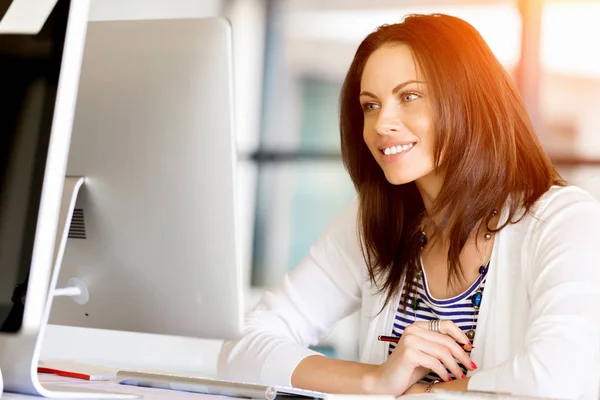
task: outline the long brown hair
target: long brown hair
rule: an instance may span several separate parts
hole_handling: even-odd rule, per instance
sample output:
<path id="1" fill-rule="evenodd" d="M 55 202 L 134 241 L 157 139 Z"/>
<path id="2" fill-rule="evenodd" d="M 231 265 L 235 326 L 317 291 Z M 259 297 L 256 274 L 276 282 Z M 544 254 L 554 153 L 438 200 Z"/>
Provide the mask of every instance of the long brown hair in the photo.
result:
<path id="1" fill-rule="evenodd" d="M 390 185 L 363 140 L 363 114 L 359 100 L 361 76 L 367 60 L 375 50 L 387 43 L 405 43 L 411 48 L 415 61 L 423 73 L 430 95 L 436 138 L 434 157 L 436 168 L 444 173 L 443 186 L 429 215 L 440 217 L 434 236 L 444 233 L 451 238 L 448 253 L 448 284 L 457 283 L 463 278 L 459 257 L 470 234 L 481 228 L 481 224 L 489 224 L 491 210 L 511 199 L 507 221 L 495 228 L 496 233 L 508 224 L 517 222 L 552 185 L 565 184 L 539 143 L 522 100 L 510 77 L 477 31 L 468 23 L 456 17 L 440 14 L 407 16 L 402 23 L 382 26 L 365 38 L 358 48 L 343 85 L 340 102 L 341 149 L 344 163 L 357 190 L 360 206 L 358 226 L 362 249 L 371 281 L 386 293 L 386 304 L 397 294 L 403 281 L 408 282 L 401 297 L 405 308 L 413 288 L 412 283 L 418 269 L 420 229 L 426 207 L 414 182 L 401 185 Z"/>

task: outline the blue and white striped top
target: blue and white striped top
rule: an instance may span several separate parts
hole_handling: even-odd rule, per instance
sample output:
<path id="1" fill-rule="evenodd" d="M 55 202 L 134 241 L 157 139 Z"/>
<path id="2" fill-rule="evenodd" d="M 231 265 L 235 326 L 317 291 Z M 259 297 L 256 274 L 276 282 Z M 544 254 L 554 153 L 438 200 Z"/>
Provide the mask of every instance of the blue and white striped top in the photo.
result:
<path id="1" fill-rule="evenodd" d="M 466 291 L 459 295 L 450 299 L 440 300 L 431 296 L 428 289 L 426 276 L 421 266 L 421 273 L 414 280 L 414 284 L 417 289 L 418 304 L 415 311 L 412 307 L 414 298 L 413 295 L 409 296 L 409 305 L 405 312 L 400 304 L 397 309 L 391 335 L 395 337 L 401 337 L 406 327 L 417 321 L 428 321 L 436 319 L 451 320 L 466 333 L 470 329 L 476 330 L 478 314 L 472 303 L 472 297 L 479 289 L 483 290 L 489 268 L 489 263 L 478 278 Z M 421 381 L 426 383 L 440 378 L 436 373 L 430 373 Z M 390 343 L 388 355 L 392 353 L 396 346 L 396 343 Z M 465 375 L 468 371 L 460 362 L 459 365 Z M 456 378 L 453 374 L 449 373 L 452 378 Z"/>

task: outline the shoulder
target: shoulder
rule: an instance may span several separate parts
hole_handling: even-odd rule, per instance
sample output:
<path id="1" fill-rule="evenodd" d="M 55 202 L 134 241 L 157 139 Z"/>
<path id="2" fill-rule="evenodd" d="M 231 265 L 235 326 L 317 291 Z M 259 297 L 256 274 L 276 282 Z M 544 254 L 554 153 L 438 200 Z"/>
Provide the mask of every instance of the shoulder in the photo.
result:
<path id="1" fill-rule="evenodd" d="M 507 226 L 508 236 L 511 252 L 520 249 L 531 255 L 543 243 L 562 241 L 566 243 L 576 239 L 582 242 L 597 239 L 600 235 L 600 203 L 590 194 L 577 186 L 567 186 L 563 187 L 553 186 L 537 200 L 528 213 L 514 216 L 515 222 Z"/>
<path id="2" fill-rule="evenodd" d="M 553 187 L 540 197 L 528 214 L 525 214 L 521 220 L 510 228 L 512 250 L 520 249 L 531 257 L 538 258 L 548 255 L 549 256 L 563 250 L 572 254 L 583 251 L 588 255 L 592 248 L 600 250 L 596 243 L 600 235 L 600 203 L 591 194 L 576 186 L 568 186 L 564 187 Z"/>
<path id="3" fill-rule="evenodd" d="M 540 226 L 550 224 L 568 224 L 568 225 L 580 223 L 587 219 L 593 220 L 600 216 L 600 204 L 596 198 L 586 191 L 576 186 L 564 186 L 566 187 L 552 186 L 545 194 L 540 197 L 531 210 L 532 223 Z"/>
<path id="4" fill-rule="evenodd" d="M 558 205 L 575 204 L 582 204 L 580 203 L 600 205 L 600 203 L 588 192 L 577 186 L 569 185 L 571 186 L 553 186 L 536 201 L 536 209 L 550 209 Z"/>

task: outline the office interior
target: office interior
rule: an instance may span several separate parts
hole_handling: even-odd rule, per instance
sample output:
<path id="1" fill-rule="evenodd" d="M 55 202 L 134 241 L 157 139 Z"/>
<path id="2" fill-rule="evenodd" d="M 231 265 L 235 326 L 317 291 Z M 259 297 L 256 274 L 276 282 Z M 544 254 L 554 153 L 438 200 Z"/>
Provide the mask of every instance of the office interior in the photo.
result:
<path id="1" fill-rule="evenodd" d="M 476 27 L 517 83 L 543 145 L 569 183 L 579 185 L 600 199 L 600 56 L 593 39 L 600 36 L 600 2 L 573 0 L 200 0 L 92 0 L 90 20 L 103 20 L 224 16 L 230 19 L 233 31 L 234 61 L 235 128 L 238 154 L 238 178 L 237 194 L 241 260 L 244 269 L 245 307 L 251 309 L 264 290 L 278 283 L 286 272 L 292 269 L 323 230 L 354 196 L 354 190 L 341 162 L 337 119 L 338 95 L 344 75 L 360 40 L 379 25 L 399 21 L 408 13 L 444 12 L 463 18 Z M 220 341 L 56 326 L 47 329 L 41 359 L 69 358 L 96 364 L 115 364 L 132 368 L 153 366 L 157 369 L 215 375 Z M 357 359 L 357 321 L 354 315 L 337 324 L 331 335 L 319 344 L 319 349 L 329 355 L 350 360 Z M 107 354 L 120 354 L 121 360 L 107 359 Z"/>

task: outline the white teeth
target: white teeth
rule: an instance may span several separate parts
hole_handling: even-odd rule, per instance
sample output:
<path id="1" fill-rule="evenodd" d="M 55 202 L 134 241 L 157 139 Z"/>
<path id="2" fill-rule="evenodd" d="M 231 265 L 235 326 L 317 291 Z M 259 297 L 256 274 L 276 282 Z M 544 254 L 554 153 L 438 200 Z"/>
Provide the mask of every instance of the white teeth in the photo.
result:
<path id="1" fill-rule="evenodd" d="M 391 155 L 400 153 L 407 150 L 411 149 L 414 145 L 412 142 L 411 144 L 409 144 L 398 146 L 390 147 L 383 150 L 384 155 Z"/>

